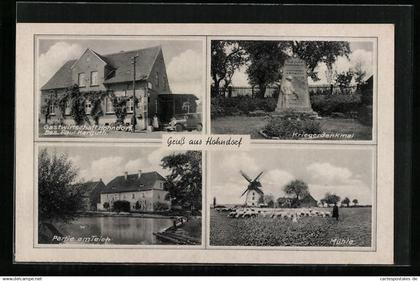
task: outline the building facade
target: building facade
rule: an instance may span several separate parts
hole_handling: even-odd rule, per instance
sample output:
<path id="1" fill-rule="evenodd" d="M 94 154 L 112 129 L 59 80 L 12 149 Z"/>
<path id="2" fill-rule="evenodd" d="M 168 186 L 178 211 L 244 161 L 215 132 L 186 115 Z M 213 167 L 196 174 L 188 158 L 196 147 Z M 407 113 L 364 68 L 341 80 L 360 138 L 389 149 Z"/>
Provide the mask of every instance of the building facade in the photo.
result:
<path id="1" fill-rule="evenodd" d="M 127 113 L 124 123 L 129 124 L 135 111 L 137 119 L 137 126 L 141 129 L 151 124 L 153 116 L 158 113 L 158 95 L 171 93 L 162 50 L 160 46 L 105 55 L 101 55 L 90 49 L 86 49 L 84 53 L 76 60 L 67 61 L 51 78 L 46 84 L 41 87 L 40 116 L 40 123 L 51 123 L 58 122 L 66 124 L 75 124 L 70 115 L 71 111 L 70 103 L 68 100 L 63 113 L 57 103 L 48 103 L 51 99 L 55 100 L 64 95 L 69 87 L 77 85 L 80 92 L 95 92 L 102 91 L 109 94 L 100 101 L 103 114 L 99 119 L 99 125 L 110 125 L 116 122 L 116 118 L 110 93 L 118 97 L 125 97 L 130 98 L 127 104 Z M 92 105 L 88 98 L 85 104 L 85 111 L 92 124 L 94 124 L 91 114 Z M 133 79 L 135 83 L 135 94 L 139 102 L 134 109 L 133 88 Z M 134 76 L 133 57 L 136 57 L 135 78 Z"/>
<path id="2" fill-rule="evenodd" d="M 97 210 L 97 206 L 100 201 L 100 194 L 106 187 L 101 178 L 99 181 L 91 181 L 77 185 L 77 187 L 81 189 L 82 191 L 82 210 L 80 211 L 95 211 Z"/>
<path id="3" fill-rule="evenodd" d="M 254 187 L 253 189 L 249 188 L 246 194 L 246 196 L 245 205 L 251 207 L 256 207 L 263 203 L 263 198 L 264 194 L 260 188 Z"/>
<path id="4" fill-rule="evenodd" d="M 140 169 L 137 174 L 129 174 L 126 172 L 121 176 L 116 177 L 107 184 L 105 189 L 100 194 L 100 201 L 97 206 L 97 210 L 112 210 L 115 201 L 128 201 L 130 204 L 130 211 L 157 211 L 171 208 L 171 203 L 167 196 L 168 192 L 164 190 L 164 186 L 166 179 L 157 172 L 153 172 L 143 173 Z"/>

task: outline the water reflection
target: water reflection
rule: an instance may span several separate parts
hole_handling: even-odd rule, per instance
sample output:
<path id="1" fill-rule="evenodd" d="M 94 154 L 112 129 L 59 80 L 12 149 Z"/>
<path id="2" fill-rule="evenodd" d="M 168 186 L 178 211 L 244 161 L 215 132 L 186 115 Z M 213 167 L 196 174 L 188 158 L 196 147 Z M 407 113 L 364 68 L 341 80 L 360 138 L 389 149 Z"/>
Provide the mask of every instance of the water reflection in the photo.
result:
<path id="1" fill-rule="evenodd" d="M 75 237 L 76 239 L 80 237 L 89 237 L 93 235 L 100 236 L 105 238 L 108 237 L 111 239 L 111 244 L 141 244 L 145 245 L 152 244 L 162 244 L 153 234 L 153 232 L 158 232 L 172 225 L 172 221 L 169 219 L 144 218 L 122 217 L 82 217 L 70 223 L 59 225 L 58 228 L 63 235 L 67 235 Z"/>

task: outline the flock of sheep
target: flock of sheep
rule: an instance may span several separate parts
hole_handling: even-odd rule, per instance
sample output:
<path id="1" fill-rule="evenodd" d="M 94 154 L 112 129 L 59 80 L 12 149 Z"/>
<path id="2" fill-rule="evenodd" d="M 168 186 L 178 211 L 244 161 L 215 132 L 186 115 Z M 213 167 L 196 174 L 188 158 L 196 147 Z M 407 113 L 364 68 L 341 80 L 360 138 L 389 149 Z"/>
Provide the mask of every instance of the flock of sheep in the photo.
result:
<path id="1" fill-rule="evenodd" d="M 227 216 L 231 218 L 240 218 L 263 217 L 289 219 L 295 222 L 302 217 L 312 217 L 316 216 L 321 217 L 330 217 L 332 216 L 331 212 L 327 211 L 321 211 L 310 209 L 305 208 L 297 209 L 263 209 L 257 208 L 259 209 L 249 208 L 238 208 L 240 209 L 232 208 L 217 208 L 216 210 L 220 212 L 229 212 Z"/>

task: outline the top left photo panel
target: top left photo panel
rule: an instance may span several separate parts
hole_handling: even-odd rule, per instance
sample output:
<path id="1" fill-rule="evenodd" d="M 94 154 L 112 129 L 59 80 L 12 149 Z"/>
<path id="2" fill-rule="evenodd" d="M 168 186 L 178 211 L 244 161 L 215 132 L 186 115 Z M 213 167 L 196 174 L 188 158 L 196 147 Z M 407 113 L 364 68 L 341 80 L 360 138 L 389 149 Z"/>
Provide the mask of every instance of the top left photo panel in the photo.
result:
<path id="1" fill-rule="evenodd" d="M 73 140 L 78 138 L 89 139 L 126 139 L 131 141 L 161 139 L 163 133 L 201 134 L 206 130 L 204 121 L 205 77 L 206 70 L 205 63 L 205 38 L 197 37 L 147 37 L 137 36 L 133 37 L 113 36 L 102 37 L 88 36 L 78 37 L 66 36 L 36 35 L 35 40 L 35 67 L 36 125 L 39 138 L 51 140 L 55 138 Z"/>

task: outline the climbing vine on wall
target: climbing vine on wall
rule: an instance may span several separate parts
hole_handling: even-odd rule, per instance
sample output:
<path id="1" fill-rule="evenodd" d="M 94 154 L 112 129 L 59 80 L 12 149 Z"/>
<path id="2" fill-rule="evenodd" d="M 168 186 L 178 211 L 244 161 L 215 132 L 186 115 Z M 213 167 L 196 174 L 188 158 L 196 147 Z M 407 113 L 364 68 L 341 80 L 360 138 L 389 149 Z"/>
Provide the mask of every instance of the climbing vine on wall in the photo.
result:
<path id="1" fill-rule="evenodd" d="M 112 92 L 111 97 L 113 106 L 115 114 L 117 118 L 116 123 L 118 125 L 123 125 L 124 123 L 125 118 L 127 114 L 127 102 L 132 98 L 127 96 L 122 96 L 118 97 L 113 94 Z M 140 100 L 136 97 L 134 101 L 134 106 L 137 107 Z"/>
<path id="2" fill-rule="evenodd" d="M 95 125 L 99 125 L 99 120 L 104 114 L 104 112 L 102 107 L 102 103 L 103 99 L 109 95 L 106 91 L 96 91 L 94 92 L 89 92 L 88 94 L 89 100 L 91 104 L 91 110 L 90 114 L 95 123 Z"/>
<path id="3" fill-rule="evenodd" d="M 86 112 L 86 102 L 90 102 L 91 106 L 90 115 L 97 126 L 101 117 L 105 114 L 102 105 L 103 101 L 107 97 L 111 99 L 114 110 L 117 125 L 123 125 L 128 111 L 128 101 L 133 97 L 127 96 L 117 97 L 112 91 L 95 91 L 81 92 L 77 84 L 72 86 L 67 88 L 64 94 L 63 94 L 58 97 L 55 95 L 50 95 L 45 101 L 41 109 L 42 113 L 45 117 L 45 123 L 49 119 L 52 113 L 51 110 L 52 105 L 57 106 L 61 113 L 62 118 L 65 118 L 65 113 L 67 105 L 70 103 L 70 114 L 77 125 L 90 124 L 88 116 Z M 136 97 L 134 101 L 134 106 L 137 107 L 140 100 Z"/>
<path id="4" fill-rule="evenodd" d="M 45 120 L 45 123 L 47 123 L 49 118 L 51 117 L 51 107 L 54 102 L 54 100 L 52 96 L 50 96 L 46 98 L 44 103 L 42 107 L 41 108 L 41 112 L 44 116 Z"/>

